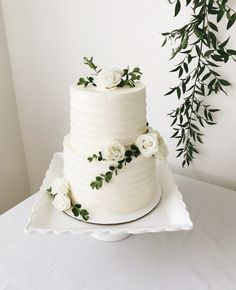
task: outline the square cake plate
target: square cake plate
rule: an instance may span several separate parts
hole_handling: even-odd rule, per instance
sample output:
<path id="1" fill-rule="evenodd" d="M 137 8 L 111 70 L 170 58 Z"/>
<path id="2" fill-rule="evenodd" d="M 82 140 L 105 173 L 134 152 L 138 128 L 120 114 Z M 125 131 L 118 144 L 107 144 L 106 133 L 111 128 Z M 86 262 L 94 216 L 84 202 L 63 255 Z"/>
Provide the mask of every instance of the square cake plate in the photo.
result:
<path id="1" fill-rule="evenodd" d="M 189 214 L 183 201 L 182 196 L 176 184 L 171 171 L 168 166 L 167 162 L 157 162 L 158 181 L 160 184 L 162 193 L 162 197 L 160 202 L 154 210 L 144 217 L 132 222 L 114 225 L 100 225 L 83 222 L 75 219 L 62 212 L 58 212 L 52 205 L 52 199 L 46 191 L 46 189 L 50 187 L 52 182 L 55 178 L 63 176 L 63 153 L 55 153 L 48 170 L 47 170 L 45 178 L 37 196 L 37 200 L 30 215 L 28 223 L 25 229 L 26 234 L 34 232 L 43 234 L 46 233 L 53 233 L 86 234 L 90 234 L 97 239 L 105 241 L 115 241 L 123 239 L 132 234 L 153 233 L 167 231 L 190 230 L 193 224 L 190 219 Z"/>

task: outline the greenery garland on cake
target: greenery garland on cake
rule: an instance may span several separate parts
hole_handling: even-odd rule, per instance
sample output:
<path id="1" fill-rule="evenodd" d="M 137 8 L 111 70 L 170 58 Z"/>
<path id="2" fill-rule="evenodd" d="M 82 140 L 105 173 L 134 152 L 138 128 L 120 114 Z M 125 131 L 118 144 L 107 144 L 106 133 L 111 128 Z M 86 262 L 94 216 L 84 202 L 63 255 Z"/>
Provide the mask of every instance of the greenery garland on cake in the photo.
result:
<path id="1" fill-rule="evenodd" d="M 131 162 L 133 157 L 137 158 L 140 154 L 140 152 L 138 148 L 133 144 L 126 150 L 125 150 L 123 145 L 122 145 L 116 141 L 115 143 L 113 140 L 112 147 L 116 146 L 116 151 L 119 155 L 121 158 L 121 160 L 118 160 L 116 164 L 114 165 L 109 166 L 109 170 L 105 173 L 103 173 L 98 176 L 96 176 L 95 180 L 91 182 L 90 186 L 91 186 L 93 190 L 94 188 L 98 189 L 102 187 L 104 183 L 104 182 L 109 183 L 111 180 L 114 174 L 118 176 L 118 170 L 120 170 L 129 163 Z M 103 158 L 102 153 L 100 150 L 98 157 L 96 154 L 92 154 L 94 155 L 90 157 L 88 157 L 89 162 L 91 162 L 94 160 L 103 161 L 107 160 Z M 124 153 L 125 154 L 121 153 L 120 148 L 122 148 L 122 152 L 124 149 Z"/>
<path id="2" fill-rule="evenodd" d="M 118 172 L 128 164 L 132 162 L 133 158 L 137 158 L 140 154 L 147 158 L 154 157 L 160 160 L 166 160 L 168 154 L 168 150 L 166 145 L 162 137 L 159 132 L 149 127 L 147 122 L 147 128 L 145 133 L 138 136 L 134 144 L 128 145 L 130 146 L 125 146 L 117 140 L 113 140 L 106 146 L 104 150 L 92 155 L 87 158 L 89 162 L 97 161 L 95 162 L 109 161 L 112 163 L 109 167 L 107 172 L 99 174 L 90 184 L 92 189 L 100 189 L 105 183 L 109 183 L 115 175 L 118 175 Z"/>
<path id="3" fill-rule="evenodd" d="M 183 99 L 182 104 L 168 114 L 173 120 L 171 124 L 174 130 L 174 134 L 170 137 L 177 139 L 177 157 L 183 157 L 182 166 L 189 165 L 198 153 L 196 146 L 198 142 L 203 143 L 201 131 L 199 125 L 203 127 L 216 124 L 214 114 L 220 110 L 210 106 L 205 100 L 207 96 L 221 92 L 226 94 L 225 87 L 229 86 L 230 82 L 222 77 L 217 69 L 222 63 L 226 63 L 231 59 L 235 61 L 236 50 L 229 47 L 229 43 L 230 37 L 221 41 L 218 36 L 218 23 L 225 19 L 227 23 L 225 28 L 228 30 L 235 24 L 236 18 L 236 11 L 230 7 L 227 0 L 186 0 L 186 6 L 191 6 L 192 10 L 192 19 L 182 27 L 169 32 L 161 33 L 165 37 L 162 47 L 169 41 L 173 46 L 171 59 L 179 55 L 182 59 L 171 72 L 177 73 L 180 81 L 177 85 L 171 87 L 169 92 L 165 95 L 176 94 L 178 99 Z M 175 11 L 174 16 L 177 16 L 181 10 L 182 5 L 182 1 L 177 0 L 172 1 L 168 0 L 171 4 L 175 4 Z"/>

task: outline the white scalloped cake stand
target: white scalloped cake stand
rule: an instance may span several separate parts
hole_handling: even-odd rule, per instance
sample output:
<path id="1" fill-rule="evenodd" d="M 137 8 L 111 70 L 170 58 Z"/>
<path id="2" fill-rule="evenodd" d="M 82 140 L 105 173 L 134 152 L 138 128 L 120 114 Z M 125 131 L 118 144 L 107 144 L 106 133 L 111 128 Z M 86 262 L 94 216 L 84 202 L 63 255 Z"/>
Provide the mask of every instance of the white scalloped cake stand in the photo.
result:
<path id="1" fill-rule="evenodd" d="M 38 198 L 33 208 L 27 225 L 25 229 L 26 233 L 51 233 L 90 234 L 97 239 L 105 241 L 117 241 L 125 238 L 132 234 L 153 233 L 164 231 L 191 230 L 192 224 L 189 214 L 183 201 L 182 196 L 176 185 L 171 172 L 166 162 L 157 162 L 157 174 L 162 194 L 162 198 L 157 207 L 153 209 L 150 213 L 143 217 L 134 221 L 115 225 L 101 225 L 82 222 L 54 209 L 51 198 L 45 190 L 50 187 L 52 182 L 55 178 L 63 176 L 63 157 L 62 153 L 55 153 L 38 194 Z"/>

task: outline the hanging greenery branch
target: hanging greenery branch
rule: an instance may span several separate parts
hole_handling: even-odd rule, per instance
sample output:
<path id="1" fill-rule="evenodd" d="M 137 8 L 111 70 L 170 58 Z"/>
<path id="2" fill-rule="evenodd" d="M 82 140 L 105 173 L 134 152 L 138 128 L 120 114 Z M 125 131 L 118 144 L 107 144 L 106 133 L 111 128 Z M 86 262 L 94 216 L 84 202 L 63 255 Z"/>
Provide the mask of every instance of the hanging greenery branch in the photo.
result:
<path id="1" fill-rule="evenodd" d="M 175 133 L 171 137 L 177 139 L 177 157 L 183 157 L 182 166 L 189 165 L 198 153 L 197 146 L 198 142 L 203 143 L 200 127 L 216 124 L 214 114 L 220 110 L 212 107 L 205 103 L 206 97 L 212 94 L 216 94 L 221 91 L 227 94 L 225 88 L 231 85 L 229 81 L 224 79 L 217 70 L 221 64 L 226 63 L 231 59 L 235 61 L 236 51 L 229 47 L 230 36 L 222 42 L 218 37 L 218 29 L 217 24 L 226 17 L 227 21 L 226 29 L 230 29 L 235 24 L 236 18 L 236 12 L 227 4 L 229 0 L 186 0 L 185 5 L 191 5 L 193 13 L 190 21 L 182 27 L 162 34 L 165 38 L 162 47 L 168 42 L 173 46 L 171 60 L 178 55 L 183 59 L 170 71 L 178 74 L 179 83 L 171 88 L 165 95 L 175 94 L 177 98 L 182 100 L 182 104 L 168 114 L 173 119 L 171 125 Z M 181 10 L 184 1 L 177 0 L 173 1 L 167 0 L 175 6 L 174 16 L 177 16 Z"/>

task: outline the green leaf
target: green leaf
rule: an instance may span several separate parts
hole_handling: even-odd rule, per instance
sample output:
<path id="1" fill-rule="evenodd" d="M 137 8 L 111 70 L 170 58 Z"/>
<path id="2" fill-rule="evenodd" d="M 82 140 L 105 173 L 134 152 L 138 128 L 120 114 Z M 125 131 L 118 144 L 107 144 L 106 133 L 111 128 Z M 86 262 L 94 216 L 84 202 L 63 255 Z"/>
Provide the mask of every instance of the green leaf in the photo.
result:
<path id="1" fill-rule="evenodd" d="M 137 150 L 138 149 L 136 145 L 132 144 L 131 147 L 132 150 Z"/>
<path id="2" fill-rule="evenodd" d="M 78 208 L 74 207 L 73 206 L 72 211 L 75 217 L 76 215 L 76 217 L 79 216 L 80 212 Z"/>
<path id="3" fill-rule="evenodd" d="M 227 49 L 227 53 L 231 55 L 236 55 L 236 50 L 231 49 Z"/>
<path id="4" fill-rule="evenodd" d="M 184 81 L 182 83 L 182 87 L 183 95 L 186 91 L 186 85 Z"/>
<path id="5" fill-rule="evenodd" d="M 167 36 L 171 34 L 169 32 L 161 33 L 163 36 Z M 127 72 L 125 73 L 125 70 L 124 70 L 124 74 L 126 74 Z M 127 71 L 127 70 L 126 71 Z"/>
<path id="6" fill-rule="evenodd" d="M 87 214 L 86 216 L 82 216 L 82 217 L 86 222 L 89 218 L 89 217 Z"/>
<path id="7" fill-rule="evenodd" d="M 180 132 L 176 131 L 171 137 L 171 138 L 175 138 L 178 134 Z"/>
<path id="8" fill-rule="evenodd" d="M 181 91 L 179 87 L 177 89 L 177 94 L 179 100 L 181 96 Z"/>
<path id="9" fill-rule="evenodd" d="M 217 123 L 213 122 L 206 121 L 207 124 L 211 125 L 215 125 Z"/>
<path id="10" fill-rule="evenodd" d="M 198 134 L 197 136 L 197 140 L 201 143 L 203 144 L 203 142 L 200 136 Z"/>
<path id="11" fill-rule="evenodd" d="M 205 75 L 204 76 L 202 79 L 202 81 L 204 81 L 208 78 L 210 77 L 211 73 L 210 72 Z"/>
<path id="12" fill-rule="evenodd" d="M 224 16 L 225 10 L 221 7 L 217 14 L 217 23 L 221 21 L 222 17 Z"/>
<path id="13" fill-rule="evenodd" d="M 172 127 L 176 122 L 177 121 L 177 117 L 176 116 L 170 126 Z"/>
<path id="14" fill-rule="evenodd" d="M 172 94 L 176 89 L 177 88 L 172 88 L 171 90 L 164 95 L 165 96 Z"/>
<path id="15" fill-rule="evenodd" d="M 219 82 L 224 86 L 230 86 L 231 85 L 228 81 L 223 79 L 219 79 Z"/>
<path id="16" fill-rule="evenodd" d="M 182 76 L 183 72 L 183 68 L 181 67 L 179 71 L 179 78 Z"/>
<path id="17" fill-rule="evenodd" d="M 198 77 L 202 74 L 205 68 L 205 66 L 202 66 L 199 71 L 197 75 L 198 75 Z"/>
<path id="18" fill-rule="evenodd" d="M 207 63 L 211 66 L 215 67 L 219 67 L 219 65 L 217 65 L 214 63 L 207 60 Z"/>
<path id="19" fill-rule="evenodd" d="M 126 162 L 130 163 L 132 160 L 132 158 L 131 157 L 127 157 L 126 160 Z"/>
<path id="20" fill-rule="evenodd" d="M 186 6 L 188 6 L 190 4 L 191 0 L 186 0 Z"/>
<path id="21" fill-rule="evenodd" d="M 183 65 L 186 72 L 187 74 L 188 72 L 188 66 L 185 62 Z"/>
<path id="22" fill-rule="evenodd" d="M 230 37 L 228 37 L 224 42 L 220 44 L 220 46 L 221 48 L 225 47 L 228 43 L 230 39 Z"/>
<path id="23" fill-rule="evenodd" d="M 230 18 L 227 24 L 227 30 L 231 28 L 234 24 L 236 20 L 236 13 L 234 13 Z"/>
<path id="24" fill-rule="evenodd" d="M 196 26 L 194 26 L 194 32 L 199 39 L 203 39 L 204 37 L 204 35 L 201 29 L 200 29 Z"/>
<path id="25" fill-rule="evenodd" d="M 175 17 L 179 14 L 181 7 L 181 5 L 180 0 L 177 0 L 175 7 L 175 11 L 174 16 Z"/>
<path id="26" fill-rule="evenodd" d="M 192 122 L 191 127 L 192 127 L 197 130 L 200 131 L 198 127 L 194 124 Z"/>
<path id="27" fill-rule="evenodd" d="M 204 53 L 204 57 L 207 58 L 216 50 L 214 50 L 210 49 L 212 50 L 208 50 Z"/>
<path id="28" fill-rule="evenodd" d="M 216 50 L 217 46 L 217 44 L 216 46 L 217 42 L 217 39 L 214 33 L 210 31 L 209 30 L 208 34 L 211 40 L 212 45 Z"/>
<path id="29" fill-rule="evenodd" d="M 201 56 L 201 52 L 202 53 L 199 46 L 197 45 L 196 44 L 195 48 L 198 55 L 199 56 Z"/>
<path id="30" fill-rule="evenodd" d="M 80 213 L 82 216 L 87 215 L 89 214 L 87 210 L 86 209 L 82 209 L 81 208 Z"/>
<path id="31" fill-rule="evenodd" d="M 170 72 L 174 72 L 178 71 L 181 67 L 182 66 L 177 66 L 177 67 L 171 70 Z"/>
<path id="32" fill-rule="evenodd" d="M 165 38 L 162 44 L 162 47 L 166 45 L 165 44 L 167 43 L 167 38 Z"/>
<path id="33" fill-rule="evenodd" d="M 217 32 L 218 32 L 218 30 L 217 26 L 213 23 L 209 21 L 208 22 L 209 27 Z"/>
<path id="34" fill-rule="evenodd" d="M 130 150 L 128 150 L 125 152 L 125 156 L 131 157 L 133 154 L 134 153 Z"/>

